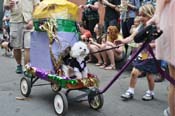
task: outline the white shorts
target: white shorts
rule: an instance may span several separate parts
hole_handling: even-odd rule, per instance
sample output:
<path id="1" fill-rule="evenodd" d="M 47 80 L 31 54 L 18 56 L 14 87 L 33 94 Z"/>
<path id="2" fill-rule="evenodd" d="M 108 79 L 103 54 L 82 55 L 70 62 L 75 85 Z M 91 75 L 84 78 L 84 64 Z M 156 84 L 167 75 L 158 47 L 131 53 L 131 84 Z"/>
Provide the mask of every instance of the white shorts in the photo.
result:
<path id="1" fill-rule="evenodd" d="M 14 49 L 29 48 L 30 48 L 31 31 L 32 30 L 26 30 L 26 24 L 24 23 L 11 23 L 10 26 L 10 44 Z"/>

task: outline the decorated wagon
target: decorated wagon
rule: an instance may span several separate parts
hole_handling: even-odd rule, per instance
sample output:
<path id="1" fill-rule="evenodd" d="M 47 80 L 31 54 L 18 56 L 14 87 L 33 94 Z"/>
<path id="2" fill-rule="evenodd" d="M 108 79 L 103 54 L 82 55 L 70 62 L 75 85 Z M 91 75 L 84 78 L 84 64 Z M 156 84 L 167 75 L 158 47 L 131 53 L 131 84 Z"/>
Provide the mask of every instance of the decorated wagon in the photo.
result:
<path id="1" fill-rule="evenodd" d="M 175 83 L 173 79 L 160 68 L 155 57 L 151 47 L 150 47 L 149 43 L 153 40 L 157 39 L 162 33 L 162 31 L 158 31 L 156 25 L 149 25 L 145 27 L 138 32 L 134 38 L 134 41 L 137 43 L 143 42 L 142 46 L 137 50 L 129 61 L 125 64 L 123 66 L 104 89 L 100 90 L 98 88 L 99 81 L 95 75 L 89 73 L 86 78 L 77 79 L 73 79 L 65 75 L 60 67 L 62 64 L 62 57 L 66 49 L 71 46 L 79 40 L 79 35 L 77 26 L 75 20 L 77 16 L 77 9 L 78 9 L 76 5 L 66 0 L 45 0 L 37 6 L 33 15 L 34 19 L 34 24 L 35 30 L 32 34 L 31 47 L 31 64 L 26 65 L 26 70 L 24 73 L 25 76 L 21 79 L 20 84 L 20 89 L 23 96 L 27 97 L 30 95 L 32 86 L 35 86 L 35 82 L 39 79 L 45 80 L 51 84 L 52 91 L 56 92 L 54 99 L 54 108 L 57 115 L 65 115 L 68 110 L 68 99 L 76 101 L 82 98 L 86 97 L 88 101 L 91 108 L 97 110 L 102 108 L 104 100 L 103 99 L 103 93 L 107 91 L 111 86 L 139 54 L 143 49 L 147 48 L 153 57 L 158 69 L 162 76 L 166 76 L 164 77 L 173 84 Z M 74 90 L 78 90 L 84 93 L 73 98 L 69 98 L 68 93 Z M 65 94 L 60 90 L 64 88 L 67 90 Z M 115 48 L 119 46 L 113 47 Z"/>
<path id="2" fill-rule="evenodd" d="M 103 95 L 97 93 L 99 92 L 98 85 L 99 81 L 95 75 L 88 73 L 88 77 L 80 79 L 74 78 L 74 79 L 65 76 L 61 68 L 62 62 L 62 57 L 66 49 L 71 46 L 76 42 L 79 41 L 79 33 L 76 22 L 77 14 L 78 7 L 74 4 L 66 0 L 44 0 L 36 7 L 33 16 L 34 28 L 36 30 L 32 32 L 31 45 L 30 57 L 31 63 L 25 66 L 24 76 L 20 82 L 20 86 L 21 94 L 26 97 L 30 95 L 32 87 L 37 86 L 36 81 L 40 79 L 44 80 L 49 82 L 53 91 L 57 93 L 54 99 L 54 104 L 55 112 L 59 115 L 65 115 L 68 109 L 68 97 L 68 93 L 73 90 L 80 90 L 84 93 L 81 95 L 76 97 L 75 101 L 87 96 L 90 107 L 96 110 L 100 109 L 103 105 Z M 67 89 L 66 93 L 64 93 L 60 90 L 63 88 Z M 38 84 L 41 85 L 43 84 Z"/>

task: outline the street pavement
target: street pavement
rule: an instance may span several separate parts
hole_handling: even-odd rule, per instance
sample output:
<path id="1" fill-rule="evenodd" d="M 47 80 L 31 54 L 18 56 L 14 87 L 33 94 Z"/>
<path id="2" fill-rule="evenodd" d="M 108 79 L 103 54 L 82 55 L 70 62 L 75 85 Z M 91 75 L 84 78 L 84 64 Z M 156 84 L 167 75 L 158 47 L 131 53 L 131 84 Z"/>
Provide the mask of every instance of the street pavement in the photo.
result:
<path id="1" fill-rule="evenodd" d="M 148 88 L 146 78 L 139 78 L 135 91 L 135 95 L 133 100 L 129 101 L 122 101 L 120 97 L 122 93 L 124 93 L 127 88 L 129 84 L 129 72 L 125 71 L 119 78 L 104 94 L 104 104 L 102 108 L 98 111 L 92 110 L 94 109 L 89 108 L 89 105 L 87 101 L 80 103 L 69 102 L 68 111 L 66 116 L 163 116 L 163 111 L 167 106 L 167 91 L 168 83 L 169 82 L 165 81 L 161 83 L 156 83 L 155 88 L 155 100 L 151 101 L 142 101 L 141 99 L 145 92 Z M 56 116 L 53 106 L 53 100 L 55 95 L 52 91 L 50 85 L 45 86 L 33 87 L 29 98 L 24 100 L 17 100 L 16 97 L 22 97 L 20 90 L 20 80 L 23 75 L 16 74 L 15 71 L 16 66 L 14 58 L 10 58 L 8 57 L 2 56 L 4 50 L 0 49 L 0 107 L 0 116 Z M 101 69 L 93 64 L 88 64 L 88 69 L 89 67 L 90 72 L 98 76 L 100 80 L 100 89 L 102 89 L 108 85 L 110 81 L 118 72 L 118 70 L 110 71 Z M 70 94 L 70 97 L 80 93 L 80 91 L 76 91 Z M 39 80 L 38 83 L 48 83 L 45 81 Z M 64 93 L 67 90 L 63 90 Z"/>

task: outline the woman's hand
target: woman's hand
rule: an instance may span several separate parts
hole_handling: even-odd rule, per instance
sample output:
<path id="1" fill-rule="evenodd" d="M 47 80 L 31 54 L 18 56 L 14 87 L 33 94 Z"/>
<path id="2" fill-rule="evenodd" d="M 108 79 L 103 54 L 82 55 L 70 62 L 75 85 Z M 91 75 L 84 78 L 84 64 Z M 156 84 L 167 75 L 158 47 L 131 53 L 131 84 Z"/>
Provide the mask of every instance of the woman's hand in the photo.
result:
<path id="1" fill-rule="evenodd" d="M 123 41 L 121 40 L 114 40 L 114 44 L 117 45 L 123 44 Z"/>
<path id="2" fill-rule="evenodd" d="M 90 44 L 94 44 L 94 42 L 93 38 L 89 38 L 89 42 Z"/>

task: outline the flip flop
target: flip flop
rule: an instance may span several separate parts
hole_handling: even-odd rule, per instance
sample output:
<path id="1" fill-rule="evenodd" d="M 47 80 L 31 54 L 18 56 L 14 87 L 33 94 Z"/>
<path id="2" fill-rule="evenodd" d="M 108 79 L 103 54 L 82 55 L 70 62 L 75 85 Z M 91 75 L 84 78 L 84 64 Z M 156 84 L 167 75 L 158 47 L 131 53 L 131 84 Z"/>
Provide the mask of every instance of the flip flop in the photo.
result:
<path id="1" fill-rule="evenodd" d="M 108 65 L 106 64 L 101 64 L 103 65 L 99 66 L 102 70 L 103 69 Z"/>
<path id="2" fill-rule="evenodd" d="M 105 70 L 115 70 L 116 69 L 115 66 L 111 65 L 110 65 L 106 67 L 105 66 Z"/>
<path id="3" fill-rule="evenodd" d="M 97 63 L 94 65 L 99 66 L 100 66 L 104 63 Z"/>

